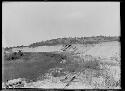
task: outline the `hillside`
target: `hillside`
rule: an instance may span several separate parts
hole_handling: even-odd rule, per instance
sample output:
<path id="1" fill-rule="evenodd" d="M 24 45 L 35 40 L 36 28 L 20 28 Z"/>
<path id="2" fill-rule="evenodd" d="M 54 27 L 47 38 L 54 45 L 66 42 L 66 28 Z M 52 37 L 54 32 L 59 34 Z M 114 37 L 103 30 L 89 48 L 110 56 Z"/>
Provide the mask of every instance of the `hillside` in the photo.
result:
<path id="1" fill-rule="evenodd" d="M 85 37 L 77 38 L 79 37 L 71 38 L 72 37 L 66 38 L 60 38 L 48 40 L 47 41 L 37 42 L 29 45 L 29 47 L 44 46 L 61 45 L 59 44 L 90 44 L 103 42 L 114 41 L 119 41 L 119 37 L 113 36 L 115 37 L 112 37 L 108 36 L 110 37 L 104 36 L 95 36 L 93 37 Z"/>
<path id="2" fill-rule="evenodd" d="M 39 42 L 33 43 L 28 46 L 21 45 L 21 46 L 6 47 L 3 49 L 6 51 L 11 51 L 11 49 L 16 48 L 20 48 L 18 49 L 23 48 L 31 47 L 46 46 L 54 46 L 59 45 L 74 44 L 94 44 L 102 42 L 115 41 L 120 41 L 120 37 L 118 36 L 95 36 L 91 37 L 80 37 L 82 38 L 77 37 L 71 38 L 72 37 L 66 38 L 60 38 L 48 40 Z"/>

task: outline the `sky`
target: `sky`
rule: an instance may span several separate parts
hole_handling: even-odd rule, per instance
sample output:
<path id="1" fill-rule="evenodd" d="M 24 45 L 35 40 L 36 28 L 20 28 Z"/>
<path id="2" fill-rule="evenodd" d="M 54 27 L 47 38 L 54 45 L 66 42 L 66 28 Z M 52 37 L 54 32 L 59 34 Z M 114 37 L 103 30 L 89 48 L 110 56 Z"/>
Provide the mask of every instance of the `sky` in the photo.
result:
<path id="1" fill-rule="evenodd" d="M 116 36 L 120 36 L 120 3 L 118 2 L 5 2 L 3 3 L 2 4 L 2 46 L 4 47 L 17 46 L 24 45 L 26 46 L 32 43 L 52 39 L 64 37 L 75 37 L 94 36 L 99 35 Z"/>

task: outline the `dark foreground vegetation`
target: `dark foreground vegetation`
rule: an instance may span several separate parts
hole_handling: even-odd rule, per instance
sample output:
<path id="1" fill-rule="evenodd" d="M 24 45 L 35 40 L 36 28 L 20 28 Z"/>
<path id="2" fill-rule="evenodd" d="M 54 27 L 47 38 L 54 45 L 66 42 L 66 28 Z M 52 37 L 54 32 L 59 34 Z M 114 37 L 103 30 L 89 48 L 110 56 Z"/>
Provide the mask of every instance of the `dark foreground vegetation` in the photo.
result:
<path id="1" fill-rule="evenodd" d="M 81 69 L 82 68 L 78 69 L 77 69 L 79 66 L 78 62 L 77 61 L 77 60 L 81 60 L 81 62 L 84 60 L 79 58 L 79 57 L 71 55 L 72 54 L 58 54 L 51 52 L 42 52 L 34 53 L 29 52 L 25 53 L 22 53 L 24 54 L 16 59 L 11 59 L 11 61 L 9 60 L 4 60 L 4 64 L 3 68 L 4 66 L 3 72 L 4 72 L 3 76 L 2 81 L 5 82 L 8 80 L 10 80 L 20 78 L 25 78 L 30 81 L 36 81 L 40 79 L 40 80 L 45 78 L 40 78 L 45 76 L 43 75 L 48 72 L 50 69 L 55 68 L 64 68 L 61 73 L 55 72 L 54 72 L 51 74 L 55 77 L 65 75 L 63 72 L 68 71 L 72 73 L 75 72 L 79 72 L 77 71 Z M 96 59 L 95 61 L 87 62 L 82 66 L 80 67 L 84 68 L 82 67 L 93 69 L 97 69 L 98 67 L 98 62 L 96 62 Z M 61 63 L 62 60 L 66 60 L 66 62 L 65 63 Z"/>
<path id="2" fill-rule="evenodd" d="M 15 57 L 15 59 L 4 59 L 4 63 L 3 66 L 4 68 L 2 69 L 4 73 L 2 77 L 3 77 L 2 80 L 3 82 L 7 80 L 10 80 L 20 78 L 25 78 L 29 80 L 36 81 L 39 76 L 47 72 L 50 68 L 54 68 L 60 66 L 60 62 L 62 59 L 66 59 L 66 56 L 58 54 L 48 53 L 44 52 L 34 53 L 28 52 L 30 53 L 26 52 L 28 53 L 23 53 L 22 57 L 21 55 L 20 57 L 18 53 L 18 58 L 16 54 L 15 56 L 13 55 L 15 54 L 8 56 L 12 58 L 13 57 Z"/>
<path id="3" fill-rule="evenodd" d="M 10 61 L 14 60 L 19 59 L 24 56 L 23 52 L 19 51 L 18 52 L 14 52 L 7 54 L 5 52 L 4 56 L 4 60 Z"/>

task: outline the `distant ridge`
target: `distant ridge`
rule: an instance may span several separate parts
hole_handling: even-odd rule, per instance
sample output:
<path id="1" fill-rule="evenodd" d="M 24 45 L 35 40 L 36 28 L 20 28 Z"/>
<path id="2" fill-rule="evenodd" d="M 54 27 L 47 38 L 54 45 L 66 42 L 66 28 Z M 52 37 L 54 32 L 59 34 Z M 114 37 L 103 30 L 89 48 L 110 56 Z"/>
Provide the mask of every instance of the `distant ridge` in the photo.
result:
<path id="1" fill-rule="evenodd" d="M 81 38 L 77 37 L 71 38 L 73 37 L 65 38 L 61 38 L 53 39 L 45 41 L 37 42 L 29 45 L 29 47 L 46 46 L 52 46 L 62 44 L 78 44 L 76 43 L 81 44 L 89 44 L 102 42 L 115 41 L 120 41 L 120 38 L 117 36 L 111 36 L 113 37 L 107 36 L 93 36 L 91 37 L 79 37 Z"/>
<path id="2" fill-rule="evenodd" d="M 3 48 L 6 50 L 14 48 L 29 47 L 45 46 L 51 46 L 58 45 L 73 44 L 90 44 L 102 42 L 115 41 L 120 41 L 120 40 L 119 36 L 93 36 L 89 37 L 75 37 L 71 38 L 73 37 L 64 38 L 60 38 L 48 40 L 39 42 L 33 43 L 28 46 L 22 46 L 24 45 L 19 46 L 9 47 Z"/>

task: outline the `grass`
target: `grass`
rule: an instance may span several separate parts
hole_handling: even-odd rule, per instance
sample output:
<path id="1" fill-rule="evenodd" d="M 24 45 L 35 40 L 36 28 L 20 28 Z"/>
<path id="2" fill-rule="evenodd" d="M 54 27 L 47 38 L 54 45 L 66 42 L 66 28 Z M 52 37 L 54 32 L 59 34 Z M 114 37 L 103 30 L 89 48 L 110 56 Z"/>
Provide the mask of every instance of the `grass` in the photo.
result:
<path id="1" fill-rule="evenodd" d="M 86 55 L 82 58 L 78 57 L 80 56 L 76 56 L 69 54 L 57 54 L 50 52 L 52 53 L 44 52 L 41 52 L 37 53 L 24 53 L 24 57 L 23 55 L 19 60 L 18 58 L 18 62 L 16 62 L 17 58 L 14 62 L 9 62 L 5 60 L 4 68 L 4 75 L 2 79 L 4 81 L 17 78 L 25 78 L 34 81 L 46 79 L 45 75 L 46 73 L 50 73 L 53 77 L 58 77 L 67 75 L 65 73 L 65 72 L 72 73 L 70 74 L 75 74 L 79 72 L 82 72 L 84 76 L 83 77 L 88 83 L 89 84 L 91 85 L 93 76 L 94 77 L 99 78 L 101 75 L 104 79 L 104 83 L 106 84 L 106 87 L 115 87 L 116 85 L 120 86 L 120 82 L 119 81 L 115 81 L 114 77 L 111 75 L 110 74 L 110 69 L 106 68 L 100 68 L 100 60 L 102 59 L 94 58 L 94 57 L 90 55 Z M 63 59 L 67 60 L 68 61 L 64 64 L 60 63 L 62 60 Z M 55 68 L 64 68 L 58 72 L 58 70 L 50 70 Z M 107 64 L 102 64 L 103 66 Z M 98 83 L 94 85 L 98 85 Z"/>
<path id="2" fill-rule="evenodd" d="M 80 72 L 81 70 L 84 75 L 85 76 L 81 79 L 83 79 L 87 81 L 89 85 L 93 85 L 92 82 L 93 82 L 92 78 L 95 77 L 96 79 L 100 79 L 98 78 L 103 77 L 104 81 L 103 83 L 98 82 L 93 84 L 95 85 L 93 86 L 98 86 L 98 84 L 101 88 L 101 86 L 103 87 L 105 86 L 106 88 L 110 88 L 119 86 L 120 88 L 120 80 L 118 81 L 116 81 L 112 74 L 111 70 L 110 68 L 114 66 L 118 66 L 117 65 L 104 64 L 100 64 L 100 62 L 101 58 L 100 60 L 97 58 L 95 58 L 90 55 L 86 55 L 83 59 L 84 61 L 82 63 L 78 64 L 78 62 L 74 63 L 72 59 L 71 62 L 72 60 L 72 64 L 71 65 L 67 65 L 63 71 L 69 71 L 69 73 L 75 73 L 73 74 Z M 105 68 L 105 65 L 107 65 L 110 67 L 106 68 Z M 99 65 L 103 65 L 103 69 L 101 66 Z M 73 56 L 70 58 L 73 59 Z M 83 83 L 85 83 L 84 80 Z M 78 57 L 77 58 L 78 60 Z M 114 70 L 115 72 L 115 69 Z"/>
<path id="3" fill-rule="evenodd" d="M 3 69 L 4 74 L 3 75 L 4 78 L 1 79 L 4 81 L 18 78 L 27 78 L 27 79 L 36 81 L 38 79 L 36 78 L 40 76 L 39 75 L 46 73 L 49 69 L 57 67 L 58 64 L 61 64 L 59 63 L 61 60 L 61 56 L 57 54 L 47 53 L 24 53 L 24 56 L 20 59 L 17 60 L 19 61 L 16 60 L 12 62 L 7 62 L 9 61 L 4 60 Z"/>

